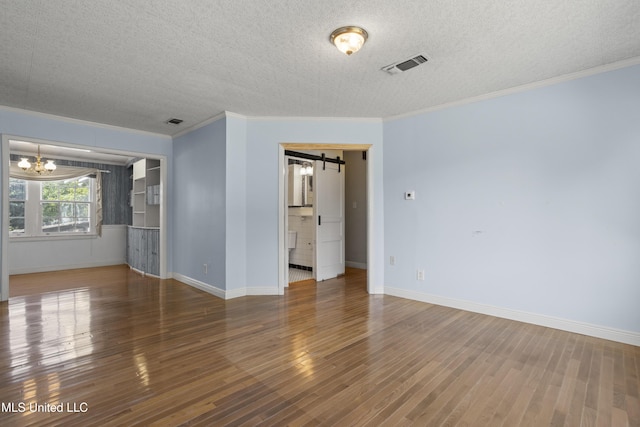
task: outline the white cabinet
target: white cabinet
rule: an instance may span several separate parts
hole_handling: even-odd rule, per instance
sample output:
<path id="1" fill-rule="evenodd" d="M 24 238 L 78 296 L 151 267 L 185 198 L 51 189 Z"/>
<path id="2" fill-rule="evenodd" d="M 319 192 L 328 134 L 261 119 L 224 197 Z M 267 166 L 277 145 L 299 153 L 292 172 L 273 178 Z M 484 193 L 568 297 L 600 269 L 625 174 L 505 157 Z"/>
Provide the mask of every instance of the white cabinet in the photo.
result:
<path id="1" fill-rule="evenodd" d="M 135 227 L 160 227 L 160 206 L 162 195 L 160 176 L 160 161 L 156 159 L 141 159 L 133 164 L 132 213 L 132 225 Z"/>
<path id="2" fill-rule="evenodd" d="M 154 159 L 141 159 L 133 164 L 132 201 L 132 226 L 128 227 L 127 240 L 127 262 L 129 266 L 142 273 L 158 276 L 160 268 L 159 246 L 160 206 L 163 195 L 160 176 L 160 160 Z"/>

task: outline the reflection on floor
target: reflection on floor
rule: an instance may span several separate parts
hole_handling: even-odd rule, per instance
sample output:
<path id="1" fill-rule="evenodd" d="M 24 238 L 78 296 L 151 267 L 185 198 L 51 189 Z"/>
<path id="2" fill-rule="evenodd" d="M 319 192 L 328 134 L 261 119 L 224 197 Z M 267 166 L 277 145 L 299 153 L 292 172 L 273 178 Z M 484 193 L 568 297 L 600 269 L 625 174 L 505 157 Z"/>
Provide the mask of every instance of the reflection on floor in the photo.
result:
<path id="1" fill-rule="evenodd" d="M 102 283 L 112 283 L 117 284 L 123 281 L 144 282 L 150 282 L 150 277 L 141 275 L 132 270 L 125 264 L 109 266 L 36 273 L 13 275 L 9 276 L 10 298 L 21 296 L 34 295 L 42 294 L 48 292 L 55 292 L 67 290 L 75 290 L 83 288 L 91 287 L 96 276 L 101 277 Z"/>
<path id="2" fill-rule="evenodd" d="M 289 283 L 297 282 L 306 280 L 313 279 L 313 272 L 299 269 L 295 268 L 289 268 Z"/>

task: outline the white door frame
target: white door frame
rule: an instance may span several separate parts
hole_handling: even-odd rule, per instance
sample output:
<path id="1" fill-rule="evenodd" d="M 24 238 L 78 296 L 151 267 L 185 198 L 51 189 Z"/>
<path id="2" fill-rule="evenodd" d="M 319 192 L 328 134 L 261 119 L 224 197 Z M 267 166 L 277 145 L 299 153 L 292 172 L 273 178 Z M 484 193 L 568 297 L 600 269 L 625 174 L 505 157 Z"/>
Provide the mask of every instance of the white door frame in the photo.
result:
<path id="1" fill-rule="evenodd" d="M 288 235 L 287 200 L 287 184 L 286 180 L 287 164 L 284 154 L 285 150 L 328 150 L 361 151 L 367 151 L 367 224 L 367 290 L 370 294 L 374 293 L 373 273 L 374 273 L 375 250 L 373 234 L 373 216 L 374 196 L 373 191 L 372 162 L 373 146 L 369 144 L 336 144 L 314 143 L 280 143 L 279 148 L 278 164 L 279 176 L 279 184 L 278 247 L 278 294 L 283 295 L 289 281 L 288 272 L 288 262 L 287 239 Z"/>

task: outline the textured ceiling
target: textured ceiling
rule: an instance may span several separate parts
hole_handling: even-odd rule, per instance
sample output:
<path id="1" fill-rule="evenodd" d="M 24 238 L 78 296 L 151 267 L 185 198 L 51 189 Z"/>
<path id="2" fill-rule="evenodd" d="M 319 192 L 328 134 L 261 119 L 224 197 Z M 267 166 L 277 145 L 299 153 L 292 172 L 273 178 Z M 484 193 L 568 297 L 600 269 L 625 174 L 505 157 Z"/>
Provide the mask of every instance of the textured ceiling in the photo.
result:
<path id="1" fill-rule="evenodd" d="M 640 0 L 459 0 L 371 0 L 367 1 L 303 0 L 289 1 L 133 0 L 0 0 L 0 105 L 171 135 L 227 111 L 249 116 L 392 117 L 640 56 Z M 329 33 L 342 25 L 360 25 L 369 32 L 369 40 L 361 51 L 347 58 L 328 42 Z M 431 59 L 427 64 L 392 77 L 380 70 L 382 66 L 423 53 Z M 185 120 L 177 128 L 163 122 L 174 116 Z"/>

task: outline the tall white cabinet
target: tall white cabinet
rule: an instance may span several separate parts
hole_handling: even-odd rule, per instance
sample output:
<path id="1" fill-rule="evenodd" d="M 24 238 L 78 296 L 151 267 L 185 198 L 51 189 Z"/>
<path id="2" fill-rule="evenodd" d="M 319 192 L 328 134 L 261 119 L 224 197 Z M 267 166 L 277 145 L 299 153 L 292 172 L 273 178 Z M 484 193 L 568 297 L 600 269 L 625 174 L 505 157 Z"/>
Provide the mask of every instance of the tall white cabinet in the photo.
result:
<path id="1" fill-rule="evenodd" d="M 161 196 L 160 175 L 160 161 L 156 159 L 142 159 L 134 163 L 133 168 L 133 186 L 132 201 L 133 217 L 132 222 L 134 227 L 160 227 L 160 200 Z"/>
<path id="2" fill-rule="evenodd" d="M 132 187 L 132 196 L 131 200 L 132 210 L 132 225 L 128 227 L 127 240 L 127 262 L 130 267 L 142 273 L 159 276 L 160 255 L 159 246 L 160 212 L 162 193 L 160 174 L 160 160 L 154 159 L 141 159 L 133 164 Z"/>

